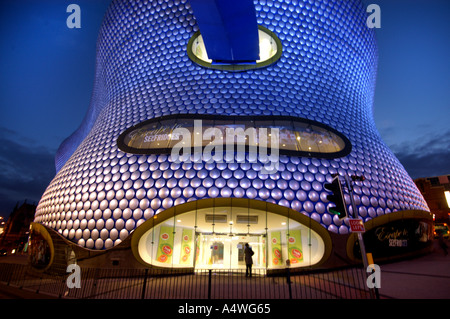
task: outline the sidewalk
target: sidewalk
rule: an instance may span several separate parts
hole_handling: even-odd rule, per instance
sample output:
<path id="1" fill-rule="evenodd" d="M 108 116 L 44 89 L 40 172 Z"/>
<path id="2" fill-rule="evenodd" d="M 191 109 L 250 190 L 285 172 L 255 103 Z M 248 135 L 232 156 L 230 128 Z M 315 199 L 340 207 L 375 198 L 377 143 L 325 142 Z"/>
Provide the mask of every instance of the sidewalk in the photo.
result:
<path id="1" fill-rule="evenodd" d="M 38 294 L 34 292 L 5 285 L 5 284 L 0 283 L 0 300 L 9 299 L 29 299 L 27 300 L 36 299 L 57 299 L 56 297 L 50 296 L 42 293 Z"/>
<path id="2" fill-rule="evenodd" d="M 437 246 L 437 242 L 435 242 L 435 250 L 431 253 L 423 256 L 391 263 L 380 264 L 381 274 L 381 288 L 378 290 L 380 298 L 385 300 L 402 299 L 419 299 L 423 300 L 440 299 L 450 299 L 450 255 L 445 256 L 442 250 Z M 27 290 L 0 284 L 0 299 L 49 299 L 56 298 L 41 293 L 37 294 L 32 291 Z M 26 256 L 11 256 L 5 259 L 1 262 L 9 262 L 17 264 L 21 264 L 26 263 Z"/>
<path id="3" fill-rule="evenodd" d="M 384 264 L 380 265 L 381 271 L 381 287 L 379 291 L 381 299 L 450 299 L 450 254 L 445 256 L 435 240 L 435 248 L 432 253 L 412 259 L 400 261 L 394 263 Z"/>

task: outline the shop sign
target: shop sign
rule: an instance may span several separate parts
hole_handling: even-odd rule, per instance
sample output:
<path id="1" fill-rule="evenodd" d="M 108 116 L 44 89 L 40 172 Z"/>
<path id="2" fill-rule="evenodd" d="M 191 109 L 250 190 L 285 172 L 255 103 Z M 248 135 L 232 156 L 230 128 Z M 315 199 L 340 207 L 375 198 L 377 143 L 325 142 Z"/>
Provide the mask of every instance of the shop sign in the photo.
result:
<path id="1" fill-rule="evenodd" d="M 350 226 L 352 232 L 357 232 L 355 233 L 361 232 L 365 232 L 365 229 L 364 224 L 362 219 L 348 219 Z"/>
<path id="2" fill-rule="evenodd" d="M 371 229 L 365 232 L 364 239 L 366 250 L 371 252 L 375 258 L 400 256 L 400 255 L 414 252 L 428 247 L 432 241 L 432 226 L 430 222 L 425 220 L 411 219 L 404 219 L 387 223 Z M 358 245 L 355 245 L 354 249 L 354 253 L 359 259 L 360 253 Z"/>

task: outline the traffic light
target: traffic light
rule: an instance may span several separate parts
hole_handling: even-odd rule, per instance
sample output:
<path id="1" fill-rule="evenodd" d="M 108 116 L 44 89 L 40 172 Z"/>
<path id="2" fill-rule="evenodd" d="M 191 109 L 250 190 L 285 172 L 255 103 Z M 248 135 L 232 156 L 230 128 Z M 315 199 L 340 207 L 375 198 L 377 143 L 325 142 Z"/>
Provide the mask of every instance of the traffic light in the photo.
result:
<path id="1" fill-rule="evenodd" d="M 327 195 L 327 199 L 336 206 L 329 206 L 328 211 L 330 213 L 338 216 L 340 220 L 347 217 L 347 211 L 345 203 L 343 196 L 342 188 L 340 183 L 339 176 L 335 176 L 331 182 L 324 185 L 325 189 L 332 192 L 332 195 Z"/>

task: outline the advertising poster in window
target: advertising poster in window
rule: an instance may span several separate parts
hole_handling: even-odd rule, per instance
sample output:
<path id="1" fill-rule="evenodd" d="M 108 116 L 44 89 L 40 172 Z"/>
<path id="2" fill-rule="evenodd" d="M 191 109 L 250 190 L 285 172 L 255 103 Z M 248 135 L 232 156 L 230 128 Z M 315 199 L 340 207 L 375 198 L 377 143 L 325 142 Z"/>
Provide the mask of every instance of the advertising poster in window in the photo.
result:
<path id="1" fill-rule="evenodd" d="M 272 232 L 271 236 L 272 258 L 272 263 L 273 267 L 282 266 L 282 258 L 281 254 L 282 250 L 281 249 L 281 234 L 278 230 L 278 232 Z"/>
<path id="2" fill-rule="evenodd" d="M 192 265 L 193 246 L 193 230 L 191 229 L 183 229 L 182 234 L 180 258 L 180 264 L 188 265 Z"/>
<path id="3" fill-rule="evenodd" d="M 195 264 L 198 264 L 199 260 L 200 252 L 200 246 L 203 241 L 203 237 L 202 234 L 198 234 L 196 237 L 196 245 L 195 260 Z"/>
<path id="4" fill-rule="evenodd" d="M 301 232 L 298 228 L 298 230 L 291 230 L 289 231 L 289 235 L 287 237 L 288 253 L 288 257 L 292 266 L 294 266 L 299 263 L 303 261 L 303 253 L 301 237 Z"/>
<path id="5" fill-rule="evenodd" d="M 262 259 L 262 263 L 260 264 L 265 265 L 266 265 L 266 239 L 262 237 L 260 237 L 260 240 L 262 244 L 261 247 L 261 253 L 260 255 Z"/>
<path id="6" fill-rule="evenodd" d="M 173 227 L 167 226 L 161 226 L 160 230 L 159 243 L 157 255 L 157 261 L 161 262 L 162 263 L 171 263 L 172 259 L 173 251 L 174 236 L 173 231 Z"/>

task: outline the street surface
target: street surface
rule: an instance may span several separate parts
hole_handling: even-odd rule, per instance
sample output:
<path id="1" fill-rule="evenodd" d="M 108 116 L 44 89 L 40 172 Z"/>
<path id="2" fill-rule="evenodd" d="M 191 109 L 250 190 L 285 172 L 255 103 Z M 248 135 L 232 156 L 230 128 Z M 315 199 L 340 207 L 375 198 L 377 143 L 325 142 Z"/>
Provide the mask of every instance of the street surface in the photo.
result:
<path id="1" fill-rule="evenodd" d="M 441 248 L 440 249 L 435 240 L 435 247 L 433 252 L 429 254 L 411 259 L 403 260 L 390 263 L 380 264 L 381 274 L 381 286 L 378 291 L 380 298 L 385 300 L 402 299 L 418 299 L 422 300 L 443 299 L 450 299 L 450 255 L 446 256 Z M 10 287 L 0 283 L 0 299 L 38 299 L 51 298 L 43 294 L 38 294 L 28 291 Z M 21 263 L 26 263 L 26 256 L 9 256 L 0 258 L 0 262 Z"/>
<path id="2" fill-rule="evenodd" d="M 450 255 L 445 255 L 442 249 L 438 246 L 435 240 L 434 251 L 431 253 L 423 256 L 408 260 L 399 261 L 394 263 L 384 264 L 380 265 L 381 271 L 381 287 L 379 291 L 381 298 L 396 299 L 450 299 Z"/>

